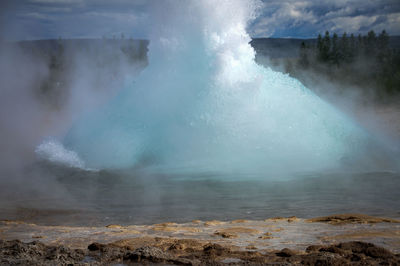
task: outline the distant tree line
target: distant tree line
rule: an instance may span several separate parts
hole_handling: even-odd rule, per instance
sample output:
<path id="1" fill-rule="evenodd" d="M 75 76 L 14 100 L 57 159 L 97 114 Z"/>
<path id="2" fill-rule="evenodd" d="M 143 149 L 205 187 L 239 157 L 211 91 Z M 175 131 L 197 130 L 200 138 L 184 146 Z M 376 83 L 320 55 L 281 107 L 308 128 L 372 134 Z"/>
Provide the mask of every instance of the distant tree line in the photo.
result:
<path id="1" fill-rule="evenodd" d="M 330 32 L 326 31 L 324 37 L 319 33 L 316 45 L 308 46 L 303 41 L 301 45 L 301 62 L 306 65 L 310 55 L 315 57 L 320 62 L 334 64 L 338 65 L 344 63 L 348 63 L 353 61 L 360 56 L 376 57 L 381 61 L 386 57 L 391 56 L 391 50 L 389 47 L 389 36 L 384 29 L 377 37 L 374 31 L 370 31 L 367 35 L 363 36 L 361 34 L 356 37 L 352 33 L 349 37 L 346 32 L 340 38 L 335 32 L 331 38 Z"/>
<path id="2" fill-rule="evenodd" d="M 323 37 L 320 33 L 315 43 L 310 43 L 302 42 L 300 48 L 300 54 L 298 63 L 301 68 L 323 73 L 327 75 L 332 79 L 345 80 L 356 85 L 371 87 L 371 83 L 376 90 L 376 94 L 400 94 L 400 51 L 389 47 L 389 41 L 390 37 L 384 29 L 378 36 L 374 31 L 370 31 L 365 35 L 358 35 L 357 37 L 352 34 L 345 33 L 340 37 L 334 32 L 332 36 L 327 30 Z"/>

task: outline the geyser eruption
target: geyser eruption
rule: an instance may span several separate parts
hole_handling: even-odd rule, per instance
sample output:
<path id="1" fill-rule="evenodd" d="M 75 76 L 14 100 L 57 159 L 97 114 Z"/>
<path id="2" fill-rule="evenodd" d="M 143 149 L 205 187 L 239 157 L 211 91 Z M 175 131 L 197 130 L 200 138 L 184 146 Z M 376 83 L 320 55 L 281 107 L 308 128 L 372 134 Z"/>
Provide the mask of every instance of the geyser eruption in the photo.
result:
<path id="1" fill-rule="evenodd" d="M 150 44 L 149 65 L 133 84 L 127 86 L 107 104 L 76 122 L 63 141 L 64 147 L 77 153 L 87 167 L 100 169 L 107 168 L 127 168 L 143 165 L 164 171 L 207 171 L 248 173 L 286 171 L 314 171 L 339 167 L 343 161 L 348 161 L 363 153 L 367 140 L 366 134 L 344 115 L 315 95 L 295 79 L 256 64 L 254 50 L 249 44 L 250 38 L 246 31 L 247 23 L 253 19 L 258 3 L 254 1 L 168 1 L 157 4 L 153 11 L 157 26 L 153 30 Z"/>

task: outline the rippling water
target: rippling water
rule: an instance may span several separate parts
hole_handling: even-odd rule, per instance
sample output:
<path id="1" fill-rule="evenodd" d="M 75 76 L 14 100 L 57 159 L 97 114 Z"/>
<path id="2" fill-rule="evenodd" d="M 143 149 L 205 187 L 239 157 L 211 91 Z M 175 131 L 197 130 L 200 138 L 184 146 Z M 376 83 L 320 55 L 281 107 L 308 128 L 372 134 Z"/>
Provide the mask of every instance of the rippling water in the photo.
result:
<path id="1" fill-rule="evenodd" d="M 296 216 L 304 218 L 340 213 L 349 213 L 354 212 L 375 215 L 394 217 L 400 217 L 400 174 L 391 172 L 304 174 L 267 181 L 268 177 L 262 176 L 224 176 L 207 173 L 192 175 L 171 176 L 150 174 L 137 170 L 115 172 L 101 171 L 97 172 L 80 170 L 52 165 L 44 164 L 29 169 L 33 183 L 27 183 L 27 192 L 19 193 L 10 191 L 1 195 L 0 212 L 0 219 L 18 219 L 43 224 L 72 225 L 104 225 L 113 223 L 126 224 L 150 224 L 168 221 L 183 222 L 199 219 L 203 220 L 262 219 L 279 216 Z M 31 185 L 37 184 L 36 188 Z"/>

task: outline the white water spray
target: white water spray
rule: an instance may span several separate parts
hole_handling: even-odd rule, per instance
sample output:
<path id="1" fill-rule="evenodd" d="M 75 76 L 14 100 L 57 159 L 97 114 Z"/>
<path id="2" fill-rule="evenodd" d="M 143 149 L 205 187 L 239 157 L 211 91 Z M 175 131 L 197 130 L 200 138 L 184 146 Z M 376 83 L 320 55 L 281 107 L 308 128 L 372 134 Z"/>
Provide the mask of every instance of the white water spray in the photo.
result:
<path id="1" fill-rule="evenodd" d="M 257 65 L 254 60 L 255 52 L 249 43 L 250 38 L 246 32 L 247 23 L 254 18 L 258 1 L 216 1 L 207 0 L 203 1 L 159 1 L 153 11 L 155 24 L 150 43 L 149 65 L 134 84 L 126 87 L 105 106 L 81 118 L 71 129 L 63 143 L 70 150 L 75 151 L 88 167 L 100 169 L 105 168 L 128 168 L 146 164 L 150 168 L 165 171 L 207 171 L 253 173 L 273 173 L 285 171 L 315 171 L 341 167 L 342 162 L 351 160 L 364 152 L 367 140 L 366 134 L 344 115 L 312 93 L 298 81 L 288 76 Z"/>

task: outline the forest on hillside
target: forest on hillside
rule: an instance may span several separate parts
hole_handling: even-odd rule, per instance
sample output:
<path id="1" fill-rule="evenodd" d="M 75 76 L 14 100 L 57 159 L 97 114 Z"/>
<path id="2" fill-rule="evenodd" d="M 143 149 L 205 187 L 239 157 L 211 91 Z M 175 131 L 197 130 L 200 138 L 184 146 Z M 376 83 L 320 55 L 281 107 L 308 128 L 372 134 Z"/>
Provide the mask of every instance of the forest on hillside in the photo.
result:
<path id="1" fill-rule="evenodd" d="M 400 49 L 394 48 L 389 45 L 390 37 L 385 30 L 377 35 L 373 30 L 364 35 L 358 35 L 357 37 L 352 34 L 349 36 L 345 33 L 339 37 L 336 33 L 330 34 L 327 30 L 323 37 L 320 33 L 316 42 L 310 43 L 302 42 L 300 46 L 300 52 L 295 64 L 288 63 L 287 72 L 301 80 L 308 74 L 316 75 L 342 85 L 342 90 L 350 89 L 356 87 L 361 89 L 364 96 L 377 101 L 387 101 L 394 97 L 399 97 L 400 93 Z"/>

